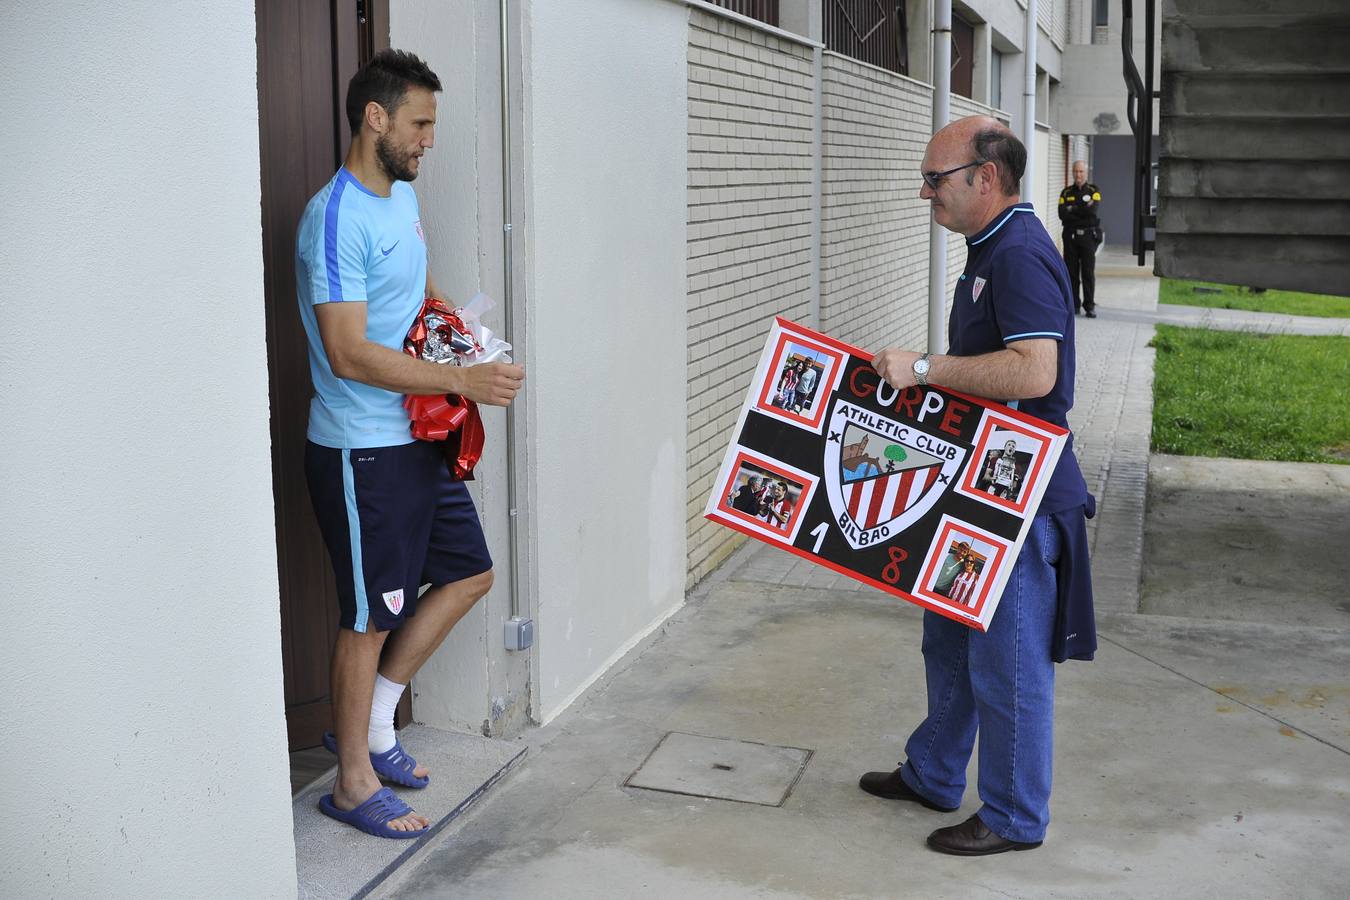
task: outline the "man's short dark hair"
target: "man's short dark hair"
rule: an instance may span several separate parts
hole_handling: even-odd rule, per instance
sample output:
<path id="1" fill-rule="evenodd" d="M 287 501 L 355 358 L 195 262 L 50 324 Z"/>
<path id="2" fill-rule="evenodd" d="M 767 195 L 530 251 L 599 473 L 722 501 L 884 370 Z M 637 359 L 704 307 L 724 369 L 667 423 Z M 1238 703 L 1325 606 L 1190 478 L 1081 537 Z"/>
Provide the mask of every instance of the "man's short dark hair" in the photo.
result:
<path id="1" fill-rule="evenodd" d="M 434 92 L 442 91 L 441 81 L 424 61 L 410 52 L 393 49 L 384 49 L 375 54 L 350 80 L 346 100 L 346 112 L 353 137 L 359 133 L 367 104 L 372 101 L 380 104 L 391 117 L 405 99 L 408 89 L 418 86 Z"/>
<path id="2" fill-rule="evenodd" d="M 993 162 L 998 170 L 1001 188 L 1006 195 L 1014 195 L 1020 193 L 1020 180 L 1025 170 L 1027 155 L 1025 147 L 1019 139 L 1008 130 L 989 128 L 977 132 L 972 140 L 972 146 L 977 160 L 981 162 Z M 968 177 L 968 183 L 973 183 L 973 171 Z"/>

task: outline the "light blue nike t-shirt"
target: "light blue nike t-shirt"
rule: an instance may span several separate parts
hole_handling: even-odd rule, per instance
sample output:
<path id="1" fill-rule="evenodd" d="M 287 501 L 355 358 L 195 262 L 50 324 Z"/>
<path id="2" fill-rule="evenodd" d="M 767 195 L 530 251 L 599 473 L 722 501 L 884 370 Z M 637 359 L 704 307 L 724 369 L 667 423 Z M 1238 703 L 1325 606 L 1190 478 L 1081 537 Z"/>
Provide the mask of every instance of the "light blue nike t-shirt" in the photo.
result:
<path id="1" fill-rule="evenodd" d="M 407 182 L 394 181 L 389 198 L 369 192 L 346 168 L 342 168 L 307 204 L 298 229 L 296 267 L 300 312 L 308 343 L 311 374 L 316 393 L 311 402 L 307 436 L 310 441 L 329 448 L 354 449 L 408 444 L 414 440 L 401 394 L 335 376 L 324 350 L 314 309 L 319 303 L 364 302 L 367 306 L 366 339 L 401 352 L 406 334 L 423 304 L 426 280 L 426 251 L 415 193 Z"/>

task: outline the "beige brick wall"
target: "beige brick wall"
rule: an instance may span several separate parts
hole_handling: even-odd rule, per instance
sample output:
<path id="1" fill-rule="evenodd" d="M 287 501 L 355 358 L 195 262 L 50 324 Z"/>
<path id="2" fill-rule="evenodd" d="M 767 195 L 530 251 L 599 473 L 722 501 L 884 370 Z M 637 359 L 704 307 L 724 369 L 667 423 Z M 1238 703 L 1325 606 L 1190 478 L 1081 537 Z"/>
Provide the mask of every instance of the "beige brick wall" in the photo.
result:
<path id="1" fill-rule="evenodd" d="M 810 48 L 699 9 L 691 9 L 689 34 L 688 169 L 688 434 L 687 481 L 688 585 L 695 584 L 720 564 L 744 539 L 737 533 L 706 521 L 702 515 L 772 318 L 777 314 L 808 323 L 811 309 L 814 78 Z M 829 334 L 871 350 L 886 346 L 925 347 L 926 333 L 929 207 L 918 199 L 920 162 L 930 132 L 931 86 L 830 53 L 822 54 L 820 278 L 822 326 Z M 944 319 L 966 256 L 963 238 L 949 234 Z M 974 114 L 1007 115 L 954 95 L 951 118 Z"/>
<path id="2" fill-rule="evenodd" d="M 734 531 L 704 520 L 702 513 L 773 317 L 778 314 L 803 322 L 809 317 L 812 262 L 813 118 L 814 83 L 810 48 L 697 9 L 690 9 L 688 64 L 688 412 L 687 490 L 688 582 L 691 586 L 718 565 L 743 540 Z"/>
<path id="3" fill-rule="evenodd" d="M 920 165 L 930 130 L 932 87 L 828 52 L 822 62 L 822 201 L 821 308 L 823 328 L 833 336 L 870 350 L 895 345 L 919 347 L 926 339 L 928 208 L 918 197 L 921 184 Z"/>

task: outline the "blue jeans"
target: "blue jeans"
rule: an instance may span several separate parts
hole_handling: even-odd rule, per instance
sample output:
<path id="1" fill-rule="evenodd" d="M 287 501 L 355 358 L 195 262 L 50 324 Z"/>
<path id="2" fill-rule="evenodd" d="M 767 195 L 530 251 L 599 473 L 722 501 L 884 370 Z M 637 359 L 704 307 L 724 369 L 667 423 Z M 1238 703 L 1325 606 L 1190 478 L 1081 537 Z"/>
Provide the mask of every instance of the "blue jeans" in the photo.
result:
<path id="1" fill-rule="evenodd" d="M 914 790 L 941 806 L 959 807 L 966 785 L 966 769 L 979 731 L 978 791 L 983 804 L 977 814 L 989 829 L 1005 839 L 1022 842 L 1042 841 L 1048 824 L 1052 774 L 1054 673 L 1051 650 L 1056 608 L 1056 562 L 1061 551 L 1058 531 L 1047 514 L 1034 518 L 988 631 L 983 633 L 931 612 L 925 612 L 922 647 L 925 665 L 928 702 L 927 717 L 909 738 L 901 778 Z"/>

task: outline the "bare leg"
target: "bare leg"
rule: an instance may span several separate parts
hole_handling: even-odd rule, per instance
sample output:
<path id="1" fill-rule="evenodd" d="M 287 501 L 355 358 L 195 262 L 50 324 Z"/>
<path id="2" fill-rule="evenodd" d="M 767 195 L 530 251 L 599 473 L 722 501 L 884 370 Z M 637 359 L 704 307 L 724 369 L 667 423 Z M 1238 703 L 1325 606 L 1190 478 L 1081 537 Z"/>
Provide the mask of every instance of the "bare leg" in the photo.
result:
<path id="1" fill-rule="evenodd" d="M 493 582 L 493 574 L 490 570 L 479 575 L 430 589 L 419 599 L 415 615 L 392 634 L 379 665 L 380 674 L 398 684 L 407 684 L 458 622 L 490 588 Z M 429 771 L 419 764 L 413 772 L 416 777 L 425 777 Z M 368 718 L 372 687 L 367 695 L 366 709 Z M 374 677 L 373 670 L 368 681 L 373 687 Z"/>
<path id="2" fill-rule="evenodd" d="M 368 730 L 376 670 L 388 633 L 374 632 L 361 633 L 340 628 L 333 654 L 331 678 L 336 740 L 338 745 L 339 769 L 333 792 L 333 802 L 341 810 L 351 810 L 364 802 L 380 789 L 381 785 L 371 766 L 368 745 Z M 414 812 L 388 822 L 390 828 L 402 831 L 414 831 L 428 826 L 430 821 Z"/>
<path id="3" fill-rule="evenodd" d="M 475 576 L 430 589 L 418 600 L 416 614 L 392 634 L 379 665 L 380 674 L 396 683 L 407 684 L 460 620 L 489 590 L 493 582 L 493 574 L 490 570 Z"/>

